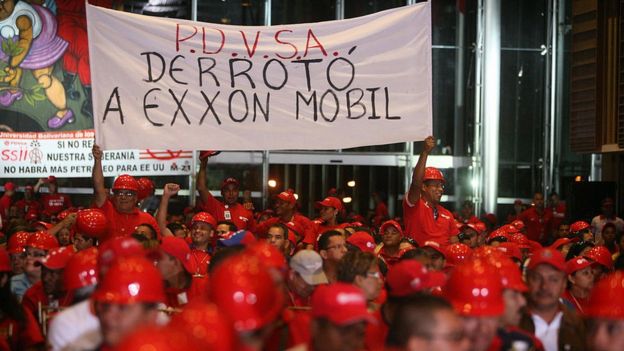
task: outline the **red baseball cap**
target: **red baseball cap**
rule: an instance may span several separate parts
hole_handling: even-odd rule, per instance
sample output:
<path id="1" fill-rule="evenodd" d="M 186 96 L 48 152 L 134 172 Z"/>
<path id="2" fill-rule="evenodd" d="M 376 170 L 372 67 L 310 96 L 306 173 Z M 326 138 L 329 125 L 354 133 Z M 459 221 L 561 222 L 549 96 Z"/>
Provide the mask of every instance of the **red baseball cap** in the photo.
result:
<path id="1" fill-rule="evenodd" d="M 184 239 L 178 237 L 170 236 L 162 237 L 162 241 L 160 245 L 160 249 L 161 251 L 174 257 L 180 261 L 188 272 L 193 273 L 195 272 L 196 268 L 193 260 L 191 260 L 191 250 L 189 246 Z"/>
<path id="2" fill-rule="evenodd" d="M 549 247 L 557 250 L 558 249 L 562 246 L 575 242 L 576 241 L 569 238 L 559 238 L 552 244 Z"/>
<path id="3" fill-rule="evenodd" d="M 292 204 L 296 203 L 296 197 L 295 197 L 293 192 L 287 191 L 283 191 L 276 196 L 276 198 L 281 200 Z"/>
<path id="4" fill-rule="evenodd" d="M 376 245 L 374 240 L 372 236 L 366 232 L 362 231 L 358 231 L 349 236 L 346 241 L 350 244 L 358 247 L 361 251 L 366 252 L 374 253 Z"/>
<path id="5" fill-rule="evenodd" d="M 576 272 L 592 265 L 592 262 L 583 257 L 576 257 L 566 262 L 566 273 L 568 274 L 572 274 Z"/>
<path id="6" fill-rule="evenodd" d="M 222 183 L 221 188 L 222 189 L 231 184 L 235 185 L 236 188 L 239 188 L 240 184 L 238 180 L 236 178 L 232 177 L 228 177 L 224 179 Z"/>
<path id="7" fill-rule="evenodd" d="M 44 259 L 34 264 L 40 264 L 44 266 L 49 269 L 53 270 L 64 269 L 70 259 L 74 254 L 74 250 L 70 247 L 59 247 L 61 248 L 52 249 Z"/>
<path id="8" fill-rule="evenodd" d="M 527 269 L 535 269 L 538 265 L 542 264 L 546 264 L 550 265 L 558 270 L 566 272 L 566 265 L 565 260 L 562 254 L 558 251 L 552 248 L 546 247 L 548 248 L 542 248 L 538 250 L 531 256 Z"/>
<path id="9" fill-rule="evenodd" d="M 338 210 L 342 210 L 343 206 L 342 201 L 336 197 L 330 196 L 322 200 L 323 201 L 318 201 L 314 204 L 316 208 L 327 207 L 332 207 Z"/>
<path id="10" fill-rule="evenodd" d="M 57 178 L 54 176 L 52 175 L 48 177 L 47 182 L 50 183 L 55 183 L 57 182 Z"/>
<path id="11" fill-rule="evenodd" d="M 446 281 L 446 275 L 442 272 L 430 271 L 417 260 L 408 259 L 403 260 L 392 266 L 387 275 L 388 295 L 396 297 L 402 297 L 417 293 L 429 288 L 440 287 L 444 285 Z"/>
<path id="12" fill-rule="evenodd" d="M 388 220 L 381 224 L 379 231 L 380 235 L 384 235 L 386 230 L 388 227 L 392 227 L 396 228 L 401 236 L 404 236 L 403 230 L 398 222 L 394 220 Z"/>
<path id="13" fill-rule="evenodd" d="M 322 285 L 318 286 L 312 296 L 311 303 L 311 315 L 316 318 L 325 318 L 334 324 L 340 326 L 344 326 L 363 321 L 375 323 L 374 319 L 367 309 L 367 301 L 363 294 L 361 289 L 351 284 L 341 283 L 336 283 L 328 285 Z"/>
<path id="14" fill-rule="evenodd" d="M 98 267 L 109 266 L 116 260 L 121 257 L 141 256 L 145 254 L 143 246 L 135 239 L 131 237 L 114 237 L 104 242 L 99 246 L 98 255 Z"/>
<path id="15" fill-rule="evenodd" d="M 518 244 L 511 242 L 504 242 L 497 246 L 496 247 L 497 249 L 505 254 L 506 254 L 507 257 L 516 259 L 522 261 L 522 253 Z"/>
<path id="16" fill-rule="evenodd" d="M 426 241 L 423 246 L 423 248 L 428 247 L 433 249 L 437 251 L 441 254 L 446 258 L 446 251 L 442 246 L 442 245 L 437 242 L 433 241 Z"/>
<path id="17" fill-rule="evenodd" d="M 15 184 L 12 182 L 6 182 L 4 185 L 4 190 L 7 191 L 11 191 L 15 190 Z"/>

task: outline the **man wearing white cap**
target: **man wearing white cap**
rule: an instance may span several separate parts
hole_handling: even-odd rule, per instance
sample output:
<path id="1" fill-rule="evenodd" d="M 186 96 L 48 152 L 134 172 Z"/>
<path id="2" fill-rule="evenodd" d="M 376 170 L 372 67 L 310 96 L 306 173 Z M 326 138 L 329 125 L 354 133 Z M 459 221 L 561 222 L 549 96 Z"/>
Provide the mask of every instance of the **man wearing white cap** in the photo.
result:
<path id="1" fill-rule="evenodd" d="M 323 269 L 323 261 L 320 255 L 316 252 L 312 250 L 302 250 L 295 254 L 290 261 L 290 270 L 287 283 L 289 290 L 289 302 L 290 306 L 299 307 L 306 307 L 310 305 L 310 297 L 314 291 L 317 285 L 329 283 Z"/>

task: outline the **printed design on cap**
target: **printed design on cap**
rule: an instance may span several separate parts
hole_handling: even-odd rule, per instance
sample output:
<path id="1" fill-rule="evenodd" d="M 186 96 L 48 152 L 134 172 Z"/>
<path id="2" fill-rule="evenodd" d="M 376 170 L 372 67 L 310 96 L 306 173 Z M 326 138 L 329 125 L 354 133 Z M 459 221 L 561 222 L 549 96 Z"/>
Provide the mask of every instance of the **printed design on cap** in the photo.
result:
<path id="1" fill-rule="evenodd" d="M 375 246 L 376 245 L 372 242 L 368 241 L 367 243 L 366 241 L 366 247 L 370 248 L 374 248 Z"/>
<path id="2" fill-rule="evenodd" d="M 422 284 L 422 279 L 421 281 L 420 277 L 416 277 L 410 281 L 410 286 L 415 289 L 419 289 L 420 288 Z"/>
<path id="3" fill-rule="evenodd" d="M 336 300 L 340 305 L 357 304 L 365 304 L 365 301 L 363 295 L 356 293 L 346 293 L 342 292 L 338 294 L 337 293 Z"/>

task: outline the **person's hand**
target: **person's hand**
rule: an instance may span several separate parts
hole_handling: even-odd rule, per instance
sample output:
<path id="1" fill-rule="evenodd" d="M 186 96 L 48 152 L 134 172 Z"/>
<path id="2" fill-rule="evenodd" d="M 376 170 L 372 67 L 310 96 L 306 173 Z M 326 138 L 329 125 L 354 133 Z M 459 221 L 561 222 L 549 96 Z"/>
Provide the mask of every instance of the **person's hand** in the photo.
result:
<path id="1" fill-rule="evenodd" d="M 168 197 L 174 196 L 175 195 L 179 192 L 180 188 L 180 185 L 173 183 L 167 183 L 163 189 L 163 196 Z"/>
<path id="2" fill-rule="evenodd" d="M 74 212 L 67 215 L 63 220 L 65 226 L 67 227 L 71 227 L 76 221 L 77 217 L 77 213 Z"/>
<path id="3" fill-rule="evenodd" d="M 103 152 L 98 144 L 94 144 L 92 149 L 92 153 L 95 160 L 100 161 L 102 160 Z"/>
<path id="4" fill-rule="evenodd" d="M 433 136 L 429 136 L 424 140 L 423 151 L 423 152 L 428 153 L 426 154 L 430 153 L 435 146 L 435 140 Z"/>

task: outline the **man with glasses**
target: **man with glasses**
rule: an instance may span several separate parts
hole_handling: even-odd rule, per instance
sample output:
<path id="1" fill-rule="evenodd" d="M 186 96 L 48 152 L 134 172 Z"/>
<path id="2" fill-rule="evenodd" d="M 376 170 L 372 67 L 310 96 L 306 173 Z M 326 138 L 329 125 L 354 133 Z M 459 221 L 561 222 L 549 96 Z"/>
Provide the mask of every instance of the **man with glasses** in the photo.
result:
<path id="1" fill-rule="evenodd" d="M 329 283 L 337 282 L 337 268 L 340 261 L 347 252 L 346 242 L 343 235 L 339 232 L 334 230 L 331 230 L 324 233 L 319 237 L 318 244 L 319 253 L 323 260 L 323 269 L 329 282 Z"/>
<path id="2" fill-rule="evenodd" d="M 41 266 L 37 263 L 42 261 L 47 255 L 50 250 L 58 248 L 59 246 L 57 239 L 52 235 L 46 232 L 41 231 L 29 235 L 27 240 L 24 246 L 25 250 L 26 258 L 24 266 L 24 273 L 11 277 L 11 290 L 20 301 L 27 290 L 36 283 L 41 280 Z"/>
<path id="3" fill-rule="evenodd" d="M 441 206 L 440 201 L 444 191 L 445 179 L 442 173 L 434 167 L 426 167 L 427 158 L 435 145 L 434 137 L 430 136 L 424 140 L 424 146 L 414 170 L 411 184 L 408 192 L 403 198 L 403 206 L 406 235 L 422 245 L 428 240 L 432 240 L 444 245 L 448 244 L 451 237 L 456 236 L 459 232 L 455 224 L 455 220 L 451 212 Z"/>
<path id="4" fill-rule="evenodd" d="M 148 224 L 156 230 L 157 239 L 160 239 L 160 231 L 157 221 L 149 214 L 142 211 L 137 207 L 139 184 L 135 178 L 126 174 L 121 175 L 113 182 L 113 195 L 111 199 L 108 198 L 108 193 L 104 184 L 104 177 L 102 169 L 102 160 L 103 152 L 97 144 L 95 144 L 92 151 L 94 159 L 94 164 L 92 174 L 93 185 L 95 194 L 95 206 L 103 211 L 108 219 L 109 225 L 107 233 L 102 238 L 102 242 L 116 236 L 129 236 L 133 234 L 137 226 L 144 224 Z"/>

